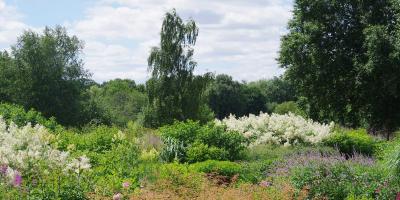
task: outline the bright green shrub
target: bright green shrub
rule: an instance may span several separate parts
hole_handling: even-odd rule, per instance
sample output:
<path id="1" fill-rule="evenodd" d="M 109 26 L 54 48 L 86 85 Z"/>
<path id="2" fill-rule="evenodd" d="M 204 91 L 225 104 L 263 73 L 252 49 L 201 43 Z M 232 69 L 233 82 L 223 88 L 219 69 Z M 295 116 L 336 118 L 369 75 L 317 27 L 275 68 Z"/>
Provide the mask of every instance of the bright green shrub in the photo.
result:
<path id="1" fill-rule="evenodd" d="M 140 185 L 137 178 L 135 169 L 139 166 L 139 160 L 140 152 L 136 145 L 131 143 L 122 143 L 114 145 L 108 150 L 103 152 L 97 153 L 87 154 L 94 162 L 92 172 L 91 170 L 91 175 L 94 185 L 99 192 L 105 195 L 111 195 L 116 192 L 122 189 L 121 183 L 127 181 L 131 184 L 133 188 L 137 187 Z"/>
<path id="2" fill-rule="evenodd" d="M 14 122 L 18 127 L 24 126 L 28 123 L 31 123 L 33 125 L 39 124 L 53 131 L 59 130 L 63 127 L 57 123 L 54 117 L 53 117 L 49 119 L 45 118 L 41 113 L 34 110 L 35 109 L 29 109 L 31 110 L 27 111 L 21 106 L 15 104 L 1 103 L 0 106 L 0 116 L 2 116 L 7 123 Z"/>
<path id="3" fill-rule="evenodd" d="M 82 131 L 82 133 L 77 133 L 73 131 L 65 131 L 59 134 L 58 143 L 59 148 L 64 150 L 77 151 L 83 151 L 94 152 L 99 153 L 107 151 L 111 149 L 113 145 L 120 143 L 124 141 L 126 136 L 119 129 L 115 127 L 111 127 L 103 125 L 99 125 L 101 126 L 96 126 L 88 128 Z"/>
<path id="4" fill-rule="evenodd" d="M 228 158 L 228 152 L 224 149 L 213 146 L 210 147 L 206 144 L 200 142 L 196 142 L 191 145 L 191 146 L 187 148 L 186 157 L 188 158 L 186 158 L 189 163 L 193 163 L 200 160 L 207 160 L 211 159 L 220 160 L 227 160 Z"/>
<path id="5" fill-rule="evenodd" d="M 91 187 L 95 190 L 98 195 L 111 196 L 115 193 L 122 191 L 122 182 L 129 182 L 133 190 L 140 185 L 138 176 L 142 175 L 136 170 L 140 164 L 140 158 L 141 152 L 138 147 L 140 146 L 131 138 L 133 140 L 128 140 L 127 135 L 118 129 L 119 128 L 100 125 L 102 126 L 96 126 L 86 127 L 78 133 L 71 130 L 64 131 L 58 135 L 58 141 L 57 145 L 59 149 L 64 149 L 70 151 L 72 155 L 77 154 L 79 155 L 84 154 L 90 158 L 92 168 L 89 174 L 90 178 Z M 127 191 L 126 187 L 123 191 Z"/>
<path id="6" fill-rule="evenodd" d="M 302 116 L 305 116 L 305 113 L 301 110 L 296 102 L 292 101 L 288 101 L 280 104 L 275 105 L 273 111 L 273 113 L 282 114 L 280 115 L 291 113 Z"/>
<path id="7" fill-rule="evenodd" d="M 378 141 L 368 134 L 365 129 L 357 129 L 359 130 L 341 131 L 337 132 L 328 138 L 324 143 L 329 146 L 333 147 L 338 148 L 340 152 L 345 154 L 348 155 L 353 155 L 355 152 L 364 154 L 365 155 L 373 155 L 376 149 L 378 142 Z"/>
<path id="8" fill-rule="evenodd" d="M 160 155 L 163 160 L 170 162 L 176 158 L 181 162 L 189 162 L 191 163 L 203 161 L 210 159 L 219 160 L 234 160 L 239 158 L 243 150 L 245 149 L 247 141 L 243 135 L 233 131 L 226 131 L 223 126 L 218 126 L 212 123 L 205 125 L 201 125 L 197 122 L 189 121 L 183 122 L 175 122 L 174 124 L 161 127 L 159 130 L 162 139 L 165 145 Z"/>
<path id="9" fill-rule="evenodd" d="M 158 170 L 158 179 L 164 181 L 166 181 L 168 185 L 167 187 L 171 187 L 175 189 L 176 190 L 182 187 L 188 188 L 194 191 L 198 191 L 201 189 L 201 185 L 205 182 L 204 181 L 203 175 L 190 168 L 188 164 L 181 164 L 174 162 L 175 163 L 170 163 L 161 165 Z"/>
<path id="10" fill-rule="evenodd" d="M 237 163 L 228 161 L 208 160 L 207 161 L 195 163 L 190 165 L 190 168 L 198 172 L 207 173 L 215 173 L 219 175 L 231 177 L 238 174 L 239 181 L 248 182 L 256 184 L 260 182 L 261 180 L 265 179 L 265 172 L 268 167 L 271 166 L 271 163 L 259 162 L 249 162 Z"/>
<path id="11" fill-rule="evenodd" d="M 228 161 L 227 161 L 207 160 L 207 161 L 195 163 L 189 166 L 193 169 L 193 170 L 204 173 L 216 173 L 220 175 L 227 176 L 231 177 L 237 174 L 239 174 L 238 175 L 242 173 L 242 169 L 240 164 Z"/>

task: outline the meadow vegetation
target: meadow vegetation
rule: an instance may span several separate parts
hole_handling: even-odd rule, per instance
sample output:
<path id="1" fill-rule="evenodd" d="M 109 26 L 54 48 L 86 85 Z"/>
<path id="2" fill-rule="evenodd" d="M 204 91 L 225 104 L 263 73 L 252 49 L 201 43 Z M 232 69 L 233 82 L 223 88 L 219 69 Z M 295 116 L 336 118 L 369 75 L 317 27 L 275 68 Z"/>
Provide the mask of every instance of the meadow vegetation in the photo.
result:
<path id="1" fill-rule="evenodd" d="M 148 64 L 151 77 L 145 84 L 137 84 L 132 80 L 115 79 L 100 84 L 90 79 L 90 73 L 84 69 L 80 54 L 83 44 L 76 36 L 69 36 L 64 27 L 46 28 L 42 34 L 31 31 L 24 32 L 10 51 L 0 52 L 0 199 L 52 199 L 73 200 L 96 199 L 308 199 L 389 199 L 400 199 L 400 111 L 400 76 L 398 63 L 400 58 L 400 8 L 397 0 L 374 1 L 322 1 L 295 0 L 293 17 L 289 24 L 289 32 L 282 39 L 279 62 L 286 70 L 283 76 L 248 83 L 236 81 L 228 75 L 207 73 L 202 75 L 194 74 L 197 63 L 192 59 L 199 29 L 193 20 L 183 21 L 174 10 L 166 13 L 161 29 L 159 46 L 151 49 Z"/>

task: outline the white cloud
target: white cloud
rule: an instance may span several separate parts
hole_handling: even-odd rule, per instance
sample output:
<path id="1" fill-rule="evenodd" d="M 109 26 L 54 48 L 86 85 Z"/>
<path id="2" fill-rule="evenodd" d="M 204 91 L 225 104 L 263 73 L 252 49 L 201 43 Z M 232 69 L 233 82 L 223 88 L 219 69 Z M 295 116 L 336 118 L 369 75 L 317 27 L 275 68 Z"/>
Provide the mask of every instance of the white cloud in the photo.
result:
<path id="1" fill-rule="evenodd" d="M 1 23 L 0 30 L 0 48 L 7 49 L 9 49 L 10 44 L 14 44 L 17 38 L 16 36 L 21 33 L 24 29 L 28 28 L 28 26 L 22 22 L 22 16 L 21 14 L 17 12 L 16 8 L 10 6 L 5 3 L 4 0 L 0 0 L 0 25 Z"/>
<path id="2" fill-rule="evenodd" d="M 283 73 L 275 61 L 279 47 L 280 36 L 284 33 L 287 22 L 290 17 L 291 1 L 273 0 L 255 0 L 251 1 L 237 0 L 224 0 L 218 1 L 206 0 L 202 1 L 194 0 L 103 0 L 93 7 L 88 9 L 84 19 L 71 24 L 72 31 L 88 43 L 85 50 L 86 60 L 86 66 L 93 72 L 95 80 L 102 81 L 121 76 L 141 81 L 146 80 L 147 57 L 151 47 L 158 44 L 162 18 L 166 11 L 176 8 L 178 13 L 185 19 L 192 17 L 199 25 L 200 33 L 195 50 L 195 58 L 199 65 L 197 72 L 202 73 L 206 71 L 229 74 L 240 80 L 252 80 L 271 77 Z"/>
<path id="3" fill-rule="evenodd" d="M 197 73 L 203 73 L 207 71 L 231 74 L 235 79 L 248 81 L 263 78 L 268 78 L 283 73 L 276 61 L 280 38 L 286 31 L 285 27 L 291 15 L 292 0 L 201 0 L 100 0 L 85 11 L 84 15 L 80 20 L 60 22 L 66 26 L 71 34 L 75 34 L 81 39 L 85 41 L 84 57 L 85 67 L 91 71 L 95 80 L 100 82 L 115 78 L 130 78 L 143 83 L 148 78 L 147 65 L 147 59 L 151 47 L 159 44 L 159 34 L 164 14 L 175 7 L 179 15 L 185 19 L 192 18 L 197 22 L 200 29 L 199 37 L 195 49 L 195 59 L 198 63 Z M 29 28 L 39 32 L 39 27 L 33 27 L 24 23 L 21 13 L 15 8 L 5 4 L 4 0 L 0 0 L 0 48 L 7 48 L 16 41 L 17 36 L 21 34 L 23 30 Z"/>

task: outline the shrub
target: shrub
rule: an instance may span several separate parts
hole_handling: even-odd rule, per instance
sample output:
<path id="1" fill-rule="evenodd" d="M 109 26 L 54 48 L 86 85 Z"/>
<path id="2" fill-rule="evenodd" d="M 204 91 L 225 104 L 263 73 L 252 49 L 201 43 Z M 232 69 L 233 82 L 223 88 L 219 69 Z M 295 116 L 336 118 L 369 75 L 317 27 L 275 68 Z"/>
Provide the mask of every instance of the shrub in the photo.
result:
<path id="1" fill-rule="evenodd" d="M 386 149 L 384 149 L 385 154 L 384 157 L 385 163 L 395 176 L 399 176 L 400 174 L 400 139 L 398 138 L 395 140 L 386 147 Z"/>
<path id="2" fill-rule="evenodd" d="M 312 199 L 314 198 L 343 199 L 352 195 L 366 198 L 383 199 L 394 199 L 396 195 L 398 187 L 398 183 L 383 170 L 378 166 L 367 167 L 367 166 L 352 165 L 348 163 L 338 163 L 331 165 L 326 165 L 317 163 L 313 163 L 307 166 L 296 168 L 291 172 L 291 180 L 294 186 L 298 189 L 308 188 L 309 190 L 308 196 Z"/>
<path id="3" fill-rule="evenodd" d="M 227 176 L 231 177 L 237 174 L 239 174 L 238 175 L 242 173 L 242 169 L 240 164 L 228 161 L 226 161 L 206 160 L 208 161 L 200 162 L 190 165 L 190 166 L 193 170 L 204 173 L 215 173 L 220 175 Z"/>
<path id="4" fill-rule="evenodd" d="M 394 199 L 396 191 L 400 188 L 395 176 L 391 176 L 386 170 L 371 158 L 358 154 L 348 158 L 338 152 L 331 152 L 309 151 L 308 152 L 293 154 L 287 157 L 280 163 L 276 164 L 274 171 L 270 177 L 280 177 L 289 176 L 293 185 L 298 191 L 307 190 L 309 199 L 344 199 L 349 196 L 354 195 L 358 197 L 362 197 L 378 199 Z"/>
<path id="5" fill-rule="evenodd" d="M 8 124 L 12 123 L 11 122 L 15 123 L 18 127 L 24 126 L 30 122 L 32 126 L 33 125 L 39 124 L 53 131 L 59 130 L 63 127 L 57 123 L 54 117 L 47 119 L 39 112 L 38 112 L 33 109 L 29 109 L 31 110 L 27 111 L 21 106 L 15 104 L 1 103 L 0 106 L 0 116 L 2 116 L 7 123 Z"/>
<path id="6" fill-rule="evenodd" d="M 292 101 L 288 101 L 280 104 L 277 104 L 274 108 L 273 112 L 279 114 L 283 115 L 284 114 L 292 113 L 296 115 L 305 116 L 305 114 L 299 107 L 296 102 Z"/>
<path id="7" fill-rule="evenodd" d="M 37 199 L 59 199 L 63 194 L 61 193 L 67 185 L 76 185 L 83 190 L 87 189 L 86 185 L 81 184 L 80 180 L 82 180 L 91 166 L 87 157 L 81 156 L 75 159 L 67 152 L 58 150 L 52 145 L 52 141 L 56 140 L 56 136 L 52 134 L 44 127 L 37 124 L 33 127 L 29 124 L 19 128 L 12 122 L 8 126 L 3 119 L 0 119 L 0 185 L 6 187 L 4 197 L 8 196 L 16 190 L 21 191 L 17 194 L 22 199 L 33 197 L 37 197 Z"/>
<path id="8" fill-rule="evenodd" d="M 101 153 L 107 151 L 111 149 L 113 145 L 118 144 L 125 141 L 126 135 L 116 127 L 111 127 L 103 125 L 95 126 L 84 129 L 80 134 L 75 132 L 71 130 L 64 131 L 58 135 L 58 146 L 60 149 L 73 151 L 94 152 Z"/>
<path id="9" fill-rule="evenodd" d="M 227 127 L 227 130 L 237 131 L 246 137 L 252 140 L 251 146 L 255 146 L 261 144 L 272 144 L 290 146 L 288 145 L 307 144 L 317 144 L 330 135 L 334 125 L 332 122 L 330 125 L 322 124 L 302 118 L 301 116 L 297 116 L 291 113 L 283 115 L 275 114 L 270 115 L 265 113 L 260 113 L 260 116 L 251 115 L 238 118 L 232 115 L 222 120 L 223 121 L 216 120 L 216 124 L 221 124 Z"/>
<path id="10" fill-rule="evenodd" d="M 210 147 L 206 144 L 197 141 L 187 148 L 186 156 L 186 160 L 190 163 L 193 163 L 197 161 L 209 160 L 210 159 L 223 160 L 227 160 L 228 158 L 228 153 L 226 150 L 213 146 Z"/>
<path id="11" fill-rule="evenodd" d="M 165 126 L 160 128 L 161 137 L 165 145 L 160 155 L 162 159 L 169 162 L 176 158 L 181 162 L 188 162 L 193 163 L 210 159 L 221 160 L 234 160 L 239 158 L 246 145 L 246 138 L 237 132 L 231 131 L 225 131 L 224 127 L 218 126 L 212 123 L 205 125 L 201 125 L 197 122 L 189 121 L 185 122 L 175 122 L 174 124 Z"/>
<path id="12" fill-rule="evenodd" d="M 347 155 L 353 155 L 354 152 L 361 153 L 367 155 L 373 155 L 376 149 L 377 145 L 378 142 L 372 136 L 368 135 L 368 134 L 365 129 L 357 129 L 359 130 L 341 131 L 340 131 L 330 136 L 324 143 L 329 146 L 334 147 L 339 149 L 341 153 L 343 153 Z"/>
<path id="13" fill-rule="evenodd" d="M 205 182 L 204 177 L 199 173 L 188 167 L 190 166 L 186 164 L 172 163 L 167 164 L 162 164 L 158 170 L 157 190 L 173 189 L 177 193 L 183 189 L 190 192 L 192 194 L 198 193 L 204 184 Z"/>

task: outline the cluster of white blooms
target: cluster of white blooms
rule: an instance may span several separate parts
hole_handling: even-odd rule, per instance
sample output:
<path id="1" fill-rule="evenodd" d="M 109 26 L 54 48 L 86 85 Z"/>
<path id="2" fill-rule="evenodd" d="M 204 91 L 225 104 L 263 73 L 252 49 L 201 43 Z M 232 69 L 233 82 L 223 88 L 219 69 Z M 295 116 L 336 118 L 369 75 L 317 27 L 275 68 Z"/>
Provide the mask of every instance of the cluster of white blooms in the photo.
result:
<path id="1" fill-rule="evenodd" d="M 251 115 L 238 118 L 232 115 L 222 120 L 216 120 L 216 124 L 225 125 L 228 130 L 237 131 L 243 134 L 245 137 L 253 139 L 252 146 L 266 143 L 292 145 L 299 143 L 312 143 L 314 144 L 320 142 L 331 133 L 334 125 L 333 122 L 329 125 L 320 123 L 305 119 L 303 117 L 295 115 L 291 113 L 283 115 L 275 114 L 270 115 L 266 113 L 261 113 L 257 116 L 252 114 Z"/>
<path id="2" fill-rule="evenodd" d="M 68 164 L 67 165 L 65 169 L 67 171 L 72 171 L 77 174 L 81 174 L 83 171 L 88 170 L 91 168 L 90 162 L 89 158 L 88 158 L 84 155 L 82 156 L 77 158 L 73 160 Z"/>
<path id="3" fill-rule="evenodd" d="M 45 166 L 44 171 L 52 170 L 57 168 L 62 169 L 69 165 L 68 161 L 69 159 L 69 153 L 67 152 L 57 150 L 50 145 L 50 141 L 54 139 L 54 135 L 48 132 L 46 128 L 40 125 L 32 126 L 29 124 L 23 127 L 17 127 L 13 122 L 8 126 L 0 115 L 0 168 L 1 176 L 8 178 L 8 181 L 20 183 L 21 175 L 30 170 L 38 170 Z M 84 161 L 88 163 L 88 160 Z"/>

